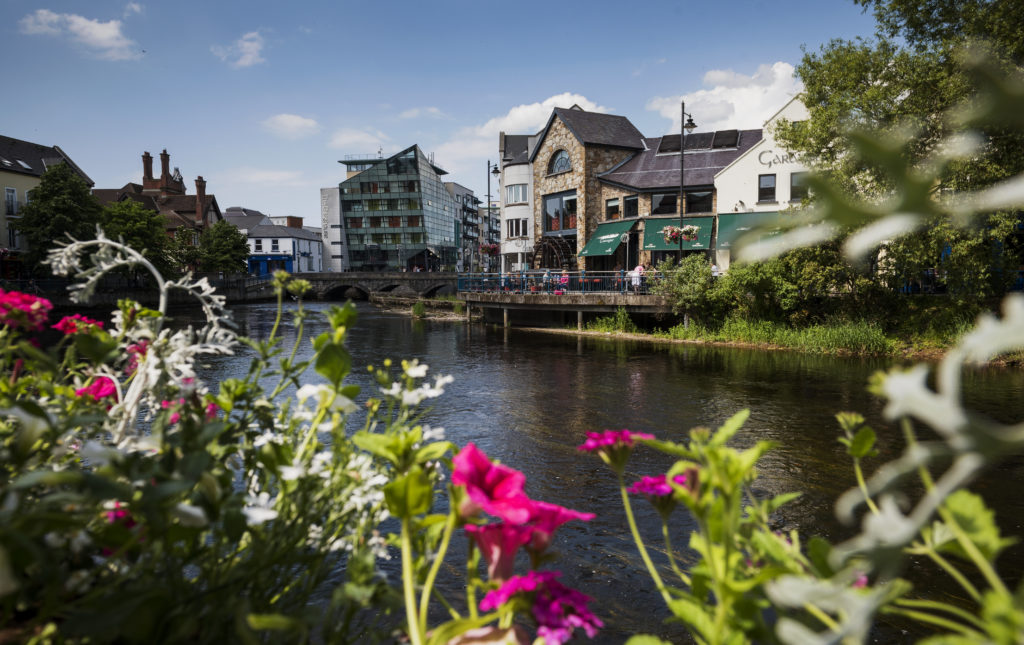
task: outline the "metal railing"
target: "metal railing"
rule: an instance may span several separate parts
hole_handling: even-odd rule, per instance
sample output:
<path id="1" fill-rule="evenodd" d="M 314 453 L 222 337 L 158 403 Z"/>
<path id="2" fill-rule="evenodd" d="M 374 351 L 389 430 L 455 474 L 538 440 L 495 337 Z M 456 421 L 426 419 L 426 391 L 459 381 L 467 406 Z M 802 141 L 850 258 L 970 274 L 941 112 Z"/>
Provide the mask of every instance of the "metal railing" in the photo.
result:
<path id="1" fill-rule="evenodd" d="M 553 295 L 600 293 L 639 294 L 651 294 L 651 287 L 661 279 L 661 275 L 655 272 L 646 272 L 642 275 L 638 275 L 631 271 L 606 271 L 546 272 L 533 271 L 493 273 L 459 273 L 457 286 L 458 292 Z"/>

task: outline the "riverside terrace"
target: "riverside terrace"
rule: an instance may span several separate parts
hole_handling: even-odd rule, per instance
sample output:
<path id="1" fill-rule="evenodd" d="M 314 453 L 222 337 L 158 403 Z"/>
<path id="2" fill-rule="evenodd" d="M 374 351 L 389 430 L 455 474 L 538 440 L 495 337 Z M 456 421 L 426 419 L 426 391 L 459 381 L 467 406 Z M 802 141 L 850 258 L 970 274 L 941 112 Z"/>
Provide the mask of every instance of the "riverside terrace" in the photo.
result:
<path id="1" fill-rule="evenodd" d="M 575 313 L 576 328 L 582 329 L 585 317 L 614 312 L 623 307 L 629 314 L 671 315 L 671 307 L 666 298 L 650 294 L 651 287 L 659 280 L 658 274 L 638 276 L 626 271 L 592 271 L 560 272 L 529 271 L 517 273 L 459 273 L 458 284 L 459 297 L 467 303 L 466 313 L 468 318 L 474 306 L 482 311 L 486 320 L 496 322 L 499 312 L 504 326 L 515 324 L 536 326 L 569 323 L 570 314 Z"/>

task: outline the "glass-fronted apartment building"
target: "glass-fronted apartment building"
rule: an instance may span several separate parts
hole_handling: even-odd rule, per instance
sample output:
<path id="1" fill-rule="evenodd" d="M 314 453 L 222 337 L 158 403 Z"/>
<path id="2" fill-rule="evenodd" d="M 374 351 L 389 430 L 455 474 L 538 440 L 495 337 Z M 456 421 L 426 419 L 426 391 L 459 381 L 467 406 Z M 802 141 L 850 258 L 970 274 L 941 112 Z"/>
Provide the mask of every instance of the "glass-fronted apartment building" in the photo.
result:
<path id="1" fill-rule="evenodd" d="M 340 184 L 341 218 L 347 241 L 350 271 L 435 270 L 454 270 L 458 259 L 459 237 L 459 213 L 454 199 L 440 178 L 446 173 L 421 151 L 417 144 L 388 158 L 366 156 L 347 159 L 341 162 L 347 166 L 348 178 Z"/>

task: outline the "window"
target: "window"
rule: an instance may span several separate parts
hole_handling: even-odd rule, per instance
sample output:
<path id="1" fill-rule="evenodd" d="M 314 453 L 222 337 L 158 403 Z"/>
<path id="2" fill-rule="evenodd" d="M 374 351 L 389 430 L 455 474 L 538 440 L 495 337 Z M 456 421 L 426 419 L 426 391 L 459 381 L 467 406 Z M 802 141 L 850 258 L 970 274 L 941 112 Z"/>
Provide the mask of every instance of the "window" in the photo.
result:
<path id="1" fill-rule="evenodd" d="M 342 200 L 342 208 L 343 212 L 360 212 L 365 210 L 364 203 L 360 200 Z"/>
<path id="2" fill-rule="evenodd" d="M 370 217 L 370 228 L 379 228 L 383 227 L 383 217 Z"/>
<path id="3" fill-rule="evenodd" d="M 506 223 L 507 233 L 506 237 L 510 239 L 511 238 L 528 237 L 528 219 L 524 218 L 518 218 L 514 219 L 509 219 Z"/>
<path id="4" fill-rule="evenodd" d="M 15 215 L 17 212 L 17 207 L 16 188 L 5 188 L 5 211 L 6 215 Z"/>
<path id="5" fill-rule="evenodd" d="M 402 221 L 401 223 L 402 218 L 397 216 L 393 216 L 388 218 L 388 223 L 389 227 L 402 227 Z"/>
<path id="6" fill-rule="evenodd" d="M 639 212 L 638 207 L 638 196 L 631 196 L 624 199 L 624 218 L 633 218 L 638 217 Z"/>
<path id="7" fill-rule="evenodd" d="M 758 202 L 772 202 L 776 201 L 776 174 L 766 174 L 764 175 L 759 175 L 759 182 Z"/>
<path id="8" fill-rule="evenodd" d="M 712 191 L 686 192 L 685 213 L 704 213 L 713 211 L 713 195 Z"/>
<path id="9" fill-rule="evenodd" d="M 422 216 L 408 216 L 408 227 L 418 227 L 422 226 Z"/>
<path id="10" fill-rule="evenodd" d="M 657 193 L 652 195 L 652 206 L 651 215 L 664 214 L 675 214 L 677 211 L 676 207 L 677 195 L 674 193 Z"/>
<path id="11" fill-rule="evenodd" d="M 526 203 L 528 199 L 527 196 L 527 184 L 514 184 L 506 187 L 506 204 Z"/>
<path id="12" fill-rule="evenodd" d="M 279 240 L 277 239 L 272 239 L 271 242 L 271 251 L 274 252 L 279 252 Z"/>
<path id="13" fill-rule="evenodd" d="M 347 218 L 346 221 L 349 228 L 356 229 L 363 227 L 363 217 L 353 217 L 351 218 Z"/>
<path id="14" fill-rule="evenodd" d="M 808 188 L 806 182 L 806 172 L 793 172 L 790 177 L 790 201 L 801 201 L 807 198 L 808 194 Z"/>
<path id="15" fill-rule="evenodd" d="M 611 220 L 618 219 L 621 217 L 620 204 L 620 200 L 617 198 L 606 200 L 606 220 Z"/>
<path id="16" fill-rule="evenodd" d="M 568 152 L 564 150 L 559 150 L 553 155 L 549 165 L 548 173 L 552 174 L 570 171 L 571 169 L 571 163 Z"/>
<path id="17" fill-rule="evenodd" d="M 254 250 L 258 252 L 262 252 L 263 250 L 263 240 L 261 239 L 255 239 L 254 242 Z"/>
<path id="18" fill-rule="evenodd" d="M 570 192 L 544 196 L 544 231 L 549 232 L 576 229 L 577 203 L 575 191 Z"/>

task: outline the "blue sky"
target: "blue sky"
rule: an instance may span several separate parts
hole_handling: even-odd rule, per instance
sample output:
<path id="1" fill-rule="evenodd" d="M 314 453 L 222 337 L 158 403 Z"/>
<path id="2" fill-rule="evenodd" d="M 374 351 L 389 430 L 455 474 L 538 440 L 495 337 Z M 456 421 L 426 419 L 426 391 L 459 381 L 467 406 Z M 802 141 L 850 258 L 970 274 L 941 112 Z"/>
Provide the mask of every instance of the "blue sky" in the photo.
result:
<path id="1" fill-rule="evenodd" d="M 791 73 L 802 57 L 801 44 L 813 51 L 833 38 L 871 37 L 874 21 L 850 0 L 750 0 L 696 3 L 651 1 L 617 2 L 454 1 L 369 3 L 343 0 L 307 2 L 210 1 L 2 0 L 0 7 L 0 55 L 4 71 L 0 134 L 63 148 L 103 189 L 141 181 L 141 153 L 167 149 L 193 194 L 195 176 L 203 175 L 222 208 L 241 205 L 273 215 L 296 215 L 319 224 L 319 189 L 342 180 L 344 155 L 398 151 L 416 142 L 458 181 L 485 197 L 487 160 L 496 160 L 498 132 L 527 133 L 541 129 L 553 107 L 573 105 L 627 116 L 646 136 L 658 136 L 678 127 L 679 98 L 683 96 L 700 129 L 758 127 L 800 88 Z"/>

